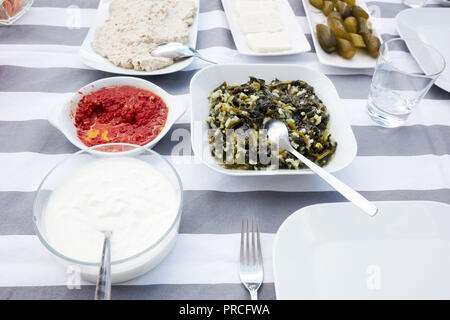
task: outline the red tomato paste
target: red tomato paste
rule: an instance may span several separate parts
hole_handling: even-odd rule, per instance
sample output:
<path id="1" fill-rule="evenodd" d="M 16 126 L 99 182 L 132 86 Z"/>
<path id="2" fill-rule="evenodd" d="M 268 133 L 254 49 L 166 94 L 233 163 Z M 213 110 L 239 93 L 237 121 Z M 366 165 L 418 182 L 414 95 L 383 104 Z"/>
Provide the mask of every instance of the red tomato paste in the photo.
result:
<path id="1" fill-rule="evenodd" d="M 148 90 L 131 86 L 124 85 L 120 86 L 106 87 L 90 93 L 86 95 L 79 101 L 75 116 L 75 125 L 77 129 L 77 134 L 81 141 L 87 146 L 91 146 L 108 143 L 128 143 L 140 145 L 144 145 L 152 141 L 162 130 L 166 122 L 168 114 L 168 109 L 165 103 L 159 96 Z"/>

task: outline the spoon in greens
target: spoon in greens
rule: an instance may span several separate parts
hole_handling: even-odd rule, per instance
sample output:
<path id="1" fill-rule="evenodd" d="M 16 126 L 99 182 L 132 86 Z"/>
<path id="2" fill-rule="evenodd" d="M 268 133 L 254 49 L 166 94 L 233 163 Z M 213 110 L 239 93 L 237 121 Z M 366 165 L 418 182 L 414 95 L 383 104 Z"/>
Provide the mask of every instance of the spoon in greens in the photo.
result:
<path id="1" fill-rule="evenodd" d="M 271 120 L 264 126 L 267 131 L 267 135 L 270 142 L 278 145 L 278 147 L 284 149 L 292 154 L 305 164 L 310 169 L 324 180 L 337 191 L 358 207 L 371 216 L 374 216 L 378 210 L 376 206 L 365 198 L 360 194 L 351 188 L 319 166 L 295 150 L 291 145 L 289 139 L 288 130 L 285 124 L 278 120 Z"/>
<path id="2" fill-rule="evenodd" d="M 94 300 L 110 300 L 111 292 L 111 259 L 110 240 L 112 232 L 110 231 L 106 231 L 105 234 L 103 249 L 102 254 L 102 258 L 100 266 L 98 278 L 97 280 Z"/>
<path id="3" fill-rule="evenodd" d="M 171 58 L 175 60 L 190 57 L 196 57 L 202 60 L 212 64 L 218 64 L 210 60 L 206 59 L 196 50 L 188 46 L 178 42 L 169 42 L 160 45 L 151 52 L 152 55 L 156 57 L 162 57 Z"/>

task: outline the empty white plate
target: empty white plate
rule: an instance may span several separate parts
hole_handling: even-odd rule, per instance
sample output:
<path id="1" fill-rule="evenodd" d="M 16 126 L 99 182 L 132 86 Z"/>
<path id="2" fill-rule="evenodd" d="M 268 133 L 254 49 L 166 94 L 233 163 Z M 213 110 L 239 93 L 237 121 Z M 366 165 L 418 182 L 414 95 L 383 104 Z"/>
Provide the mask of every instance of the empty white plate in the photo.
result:
<path id="1" fill-rule="evenodd" d="M 87 35 L 82 44 L 79 52 L 82 61 L 88 66 L 94 69 L 117 74 L 139 76 L 168 74 L 182 70 L 191 64 L 194 58 L 189 58 L 181 60 L 167 67 L 158 70 L 150 71 L 142 71 L 124 68 L 116 66 L 107 59 L 96 53 L 92 48 L 91 44 L 94 38 L 95 31 L 99 26 L 103 25 L 105 21 L 109 16 L 109 5 L 114 0 L 101 0 L 97 10 L 97 14 L 91 26 Z M 190 28 L 188 43 L 192 48 L 196 47 L 198 25 L 199 7 L 199 0 L 194 0 L 197 7 L 197 13 L 193 23 Z"/>
<path id="2" fill-rule="evenodd" d="M 301 27 L 290 5 L 287 0 L 274 0 L 279 12 L 282 22 L 284 31 L 287 33 L 291 40 L 292 45 L 292 49 L 290 50 L 278 52 L 260 53 L 254 51 L 249 48 L 245 35 L 241 30 L 239 20 L 235 10 L 234 1 L 236 0 L 222 0 L 222 4 L 227 18 L 231 33 L 237 49 L 240 54 L 252 56 L 273 56 L 290 55 L 310 51 L 311 48 Z M 259 3 L 255 0 L 255 8 Z"/>
<path id="3" fill-rule="evenodd" d="M 415 8 L 402 11 L 396 16 L 397 29 L 400 35 L 408 44 L 408 39 L 413 39 L 420 40 L 435 48 L 444 56 L 447 65 L 445 70 L 437 80 L 435 84 L 450 93 L 450 43 L 449 39 L 450 29 L 450 9 L 442 8 Z M 411 53 L 414 55 L 414 47 L 410 46 Z M 420 66 L 420 57 L 416 56 L 417 61 Z"/>
<path id="4" fill-rule="evenodd" d="M 378 202 L 379 214 L 372 218 L 361 213 L 360 209 L 349 203 L 338 203 L 322 204 L 306 207 L 294 213 L 282 224 L 275 238 L 273 258 L 276 295 L 278 299 L 450 299 L 450 206 L 444 203 L 420 201 L 409 201 L 405 202 Z"/>

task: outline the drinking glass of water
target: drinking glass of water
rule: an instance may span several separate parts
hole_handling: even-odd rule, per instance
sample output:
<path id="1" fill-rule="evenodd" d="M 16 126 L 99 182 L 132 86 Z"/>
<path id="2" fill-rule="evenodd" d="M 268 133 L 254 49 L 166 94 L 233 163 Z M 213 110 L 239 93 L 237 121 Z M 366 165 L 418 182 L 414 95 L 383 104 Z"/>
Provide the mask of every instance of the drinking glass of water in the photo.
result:
<path id="1" fill-rule="evenodd" d="M 378 124 L 385 127 L 397 127 L 403 124 L 411 113 L 428 91 L 445 68 L 446 64 L 442 55 L 434 48 L 418 40 L 406 40 L 398 38 L 389 40 L 382 44 L 373 77 L 368 100 L 368 112 L 372 119 Z"/>

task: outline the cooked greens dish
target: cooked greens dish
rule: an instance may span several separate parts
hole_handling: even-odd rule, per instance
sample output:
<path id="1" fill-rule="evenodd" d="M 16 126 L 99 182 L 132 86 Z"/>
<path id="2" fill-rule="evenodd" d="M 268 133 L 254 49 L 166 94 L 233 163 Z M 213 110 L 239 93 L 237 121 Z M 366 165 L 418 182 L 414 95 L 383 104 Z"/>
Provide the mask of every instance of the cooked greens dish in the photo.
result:
<path id="1" fill-rule="evenodd" d="M 301 80 L 289 81 L 281 81 L 276 79 L 269 83 L 251 76 L 248 82 L 240 85 L 230 86 L 225 82 L 211 92 L 208 98 L 209 104 L 209 115 L 207 120 L 211 153 L 221 166 L 228 169 L 254 170 L 275 169 L 298 169 L 306 167 L 299 160 L 285 150 L 279 150 L 268 142 L 264 130 L 264 125 L 273 118 L 285 123 L 288 129 L 290 143 L 296 150 L 320 166 L 325 166 L 329 161 L 336 150 L 337 144 L 332 138 L 329 132 L 329 114 L 325 105 L 316 95 L 313 87 Z"/>

